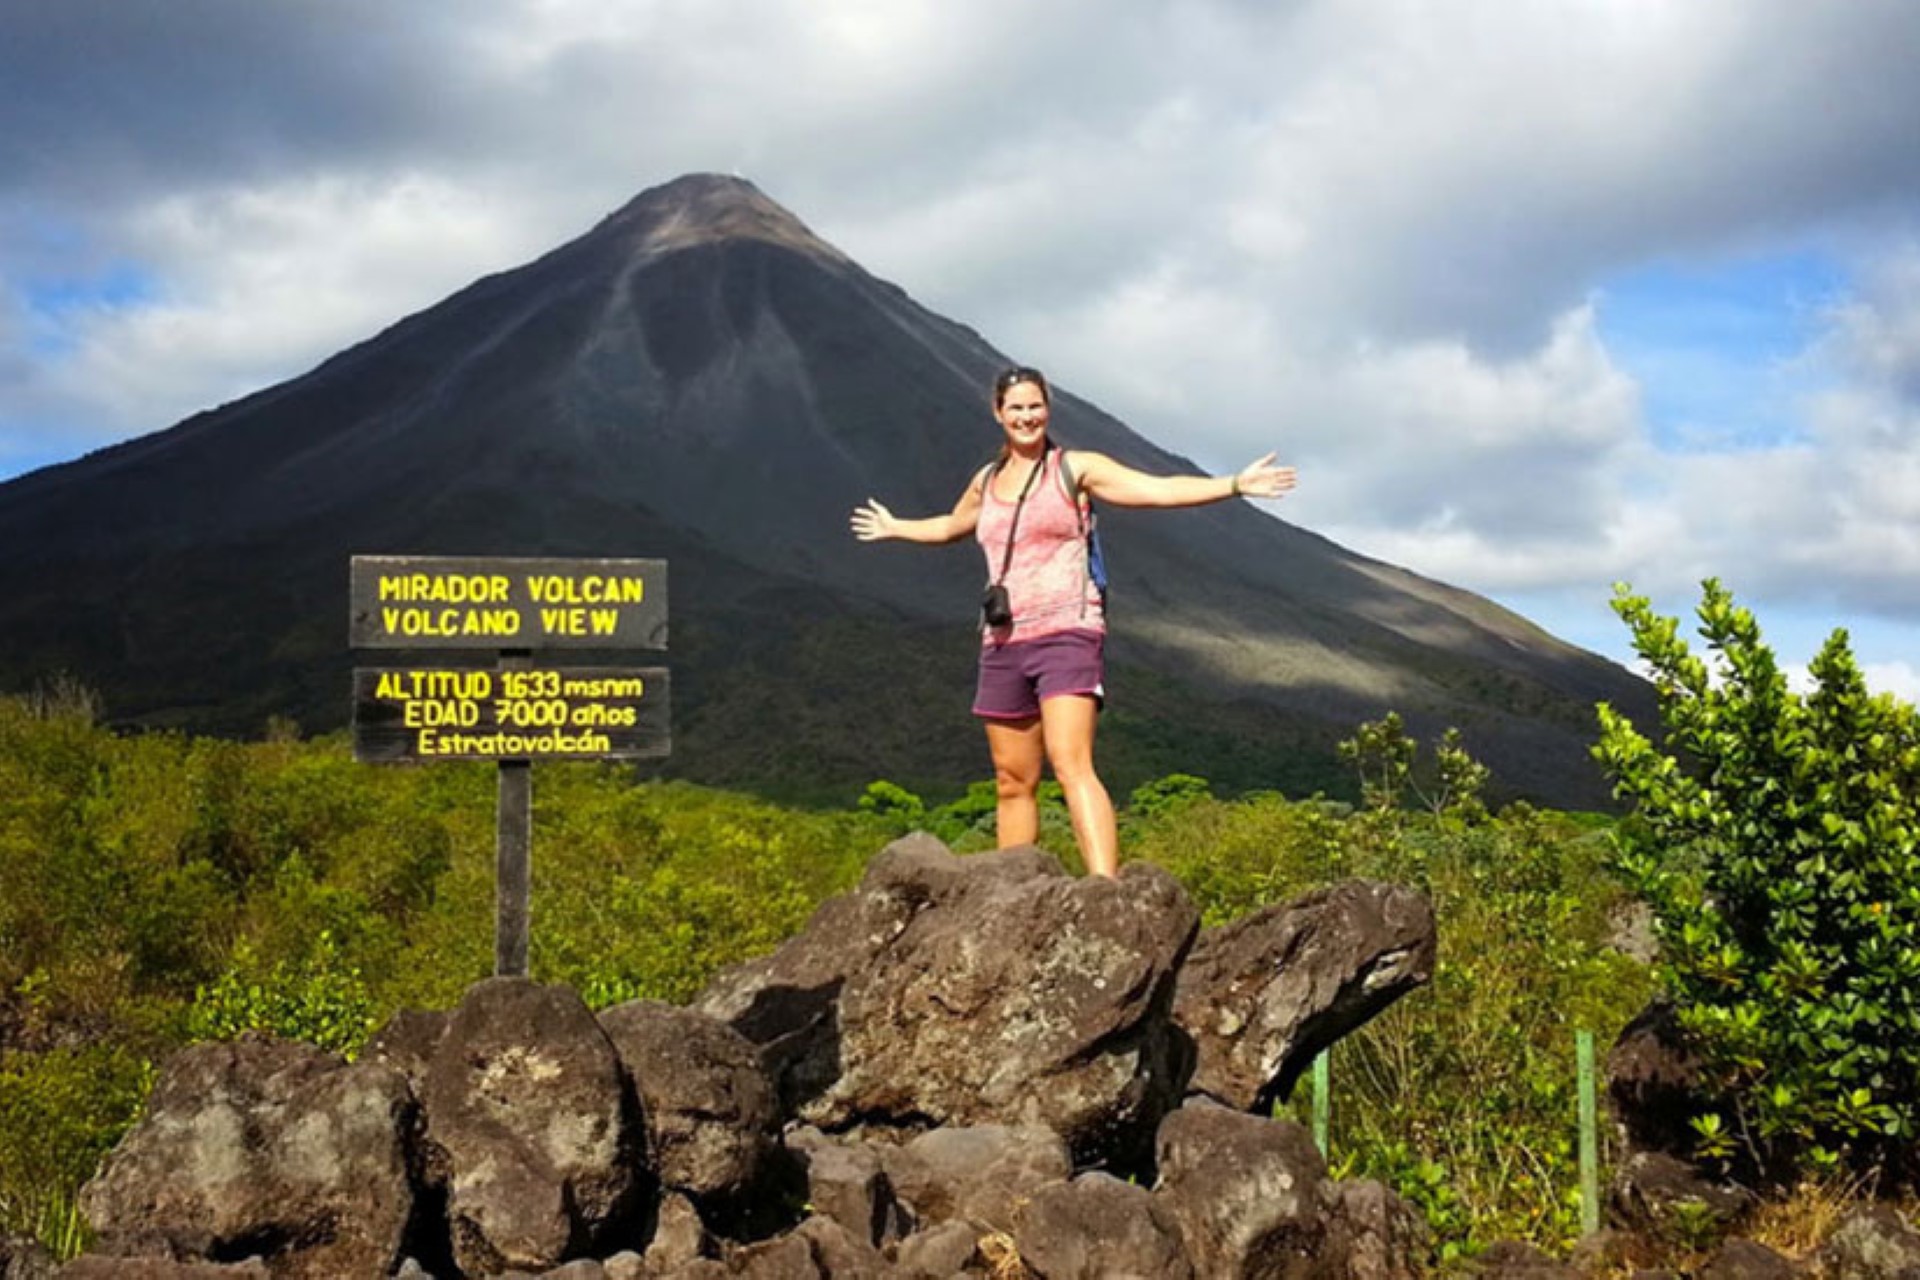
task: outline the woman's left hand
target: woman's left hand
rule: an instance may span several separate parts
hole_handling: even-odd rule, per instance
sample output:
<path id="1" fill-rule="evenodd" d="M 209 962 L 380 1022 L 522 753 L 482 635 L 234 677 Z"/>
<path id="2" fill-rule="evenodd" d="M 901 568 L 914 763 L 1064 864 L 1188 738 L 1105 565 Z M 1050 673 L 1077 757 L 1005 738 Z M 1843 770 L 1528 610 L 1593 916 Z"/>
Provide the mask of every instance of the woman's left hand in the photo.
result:
<path id="1" fill-rule="evenodd" d="M 1234 477 L 1234 490 L 1238 496 L 1257 498 L 1277 498 L 1296 488 L 1297 474 L 1295 467 L 1273 465 L 1276 454 L 1271 452 L 1237 472 Z"/>

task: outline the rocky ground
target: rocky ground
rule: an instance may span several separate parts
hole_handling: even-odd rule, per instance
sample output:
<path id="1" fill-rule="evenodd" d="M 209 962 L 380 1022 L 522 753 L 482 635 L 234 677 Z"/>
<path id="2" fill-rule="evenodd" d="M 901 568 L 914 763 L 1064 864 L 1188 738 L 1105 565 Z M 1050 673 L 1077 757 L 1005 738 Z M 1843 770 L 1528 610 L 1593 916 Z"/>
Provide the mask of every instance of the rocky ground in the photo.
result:
<path id="1" fill-rule="evenodd" d="M 1436 925 L 1423 897 L 1395 886 L 1349 881 L 1208 931 L 1180 886 L 1154 866 L 1130 865 L 1117 881 L 1072 878 L 1037 848 L 958 859 L 931 837 L 911 836 L 882 851 L 857 889 L 823 904 L 805 930 L 770 955 L 723 974 L 688 1008 L 639 1001 L 592 1013 L 571 989 L 506 978 L 477 983 L 454 1010 L 399 1014 L 352 1064 L 309 1046 L 260 1040 L 195 1045 L 166 1064 L 147 1111 L 82 1194 L 95 1251 L 59 1269 L 30 1245 L 0 1242 L 0 1280 L 187 1280 L 200 1277 L 553 1277 L 568 1280 L 1076 1278 L 1413 1277 L 1430 1250 L 1421 1216 L 1379 1183 L 1333 1180 L 1307 1131 L 1266 1116 L 1316 1054 L 1431 976 Z M 1741 1201 L 1660 1148 L 1658 1128 L 1643 1126 L 1612 1198 L 1620 1229 L 1590 1241 L 1572 1263 L 1504 1244 L 1480 1260 L 1488 1276 L 1632 1275 L 1637 1242 L 1676 1217 L 1741 1213 Z M 1886 1211 L 1852 1218 L 1818 1258 L 1799 1263 L 1736 1239 L 1702 1262 L 1699 1276 L 1920 1276 L 1920 1239 Z M 1684 1067 L 1650 1022 L 1615 1051 L 1615 1103 L 1656 1115 L 1684 1085 Z"/>

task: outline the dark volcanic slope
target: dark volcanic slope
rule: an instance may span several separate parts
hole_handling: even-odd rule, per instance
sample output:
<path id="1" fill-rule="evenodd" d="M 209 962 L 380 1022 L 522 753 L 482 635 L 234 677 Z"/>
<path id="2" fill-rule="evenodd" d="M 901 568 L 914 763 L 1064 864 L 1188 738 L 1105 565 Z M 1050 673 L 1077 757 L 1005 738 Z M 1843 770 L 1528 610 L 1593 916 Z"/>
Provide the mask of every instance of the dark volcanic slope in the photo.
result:
<path id="1" fill-rule="evenodd" d="M 1006 359 L 972 331 L 928 312 L 827 245 L 747 182 L 693 175 L 645 193 L 583 237 L 522 268 L 486 279 L 293 380 L 164 431 L 0 486 L 0 624 L 8 638 L 0 679 L 14 688 L 63 669 L 101 687 L 116 718 L 249 733 L 275 712 L 321 728 L 347 714 L 346 567 L 351 553 L 663 555 L 673 564 L 676 772 L 714 779 L 848 783 L 879 776 L 956 780 L 984 772 L 984 753 L 967 721 L 971 615 L 982 570 L 975 549 L 859 545 L 846 532 L 847 511 L 869 493 L 908 513 L 944 508 L 997 442 L 984 389 Z M 1300 786 L 1326 776 L 1326 745 L 1363 718 L 1396 708 L 1427 730 L 1453 722 L 1514 787 L 1561 802 L 1595 802 L 1599 781 L 1584 757 L 1595 699 L 1643 706 L 1641 682 L 1479 598 L 1366 559 L 1240 503 L 1178 513 L 1108 512 L 1118 687 L 1107 741 L 1122 774 L 1185 768 L 1240 785 Z M 1061 389 L 1055 435 L 1157 471 L 1189 466 Z"/>

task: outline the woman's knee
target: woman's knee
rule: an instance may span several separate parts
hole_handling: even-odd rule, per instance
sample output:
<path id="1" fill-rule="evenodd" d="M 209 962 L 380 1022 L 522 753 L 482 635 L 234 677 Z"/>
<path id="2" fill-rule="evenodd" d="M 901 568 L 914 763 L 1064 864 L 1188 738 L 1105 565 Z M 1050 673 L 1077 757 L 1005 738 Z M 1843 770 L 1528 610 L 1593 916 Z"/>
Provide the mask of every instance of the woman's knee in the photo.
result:
<path id="1" fill-rule="evenodd" d="M 1091 752 L 1075 745 L 1064 749 L 1049 749 L 1048 762 L 1057 781 L 1065 788 L 1087 783 L 1098 784 L 1099 780 L 1095 771 Z"/>
<path id="2" fill-rule="evenodd" d="M 1030 768 L 1022 764 L 996 764 L 995 769 L 996 794 L 1004 800 L 1031 796 L 1036 793 L 1040 779 L 1040 769 L 1036 766 Z"/>

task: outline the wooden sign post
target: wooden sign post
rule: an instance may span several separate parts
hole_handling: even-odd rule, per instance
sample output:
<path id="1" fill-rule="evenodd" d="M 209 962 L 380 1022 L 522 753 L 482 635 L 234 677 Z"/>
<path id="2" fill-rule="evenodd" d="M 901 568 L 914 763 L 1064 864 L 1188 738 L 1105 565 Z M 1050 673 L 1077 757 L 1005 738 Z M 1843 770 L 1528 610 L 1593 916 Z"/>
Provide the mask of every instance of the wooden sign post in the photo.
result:
<path id="1" fill-rule="evenodd" d="M 495 975 L 524 977 L 528 971 L 531 840 L 531 763 L 537 759 L 603 760 L 660 757 L 670 753 L 668 672 L 663 668 L 537 666 L 534 653 L 552 649 L 666 649 L 666 564 L 660 560 L 355 556 L 352 560 L 350 644 L 363 649 L 491 650 L 497 654 L 496 666 L 356 668 L 354 672 L 354 748 L 356 760 L 375 762 L 490 760 L 498 762 Z"/>

